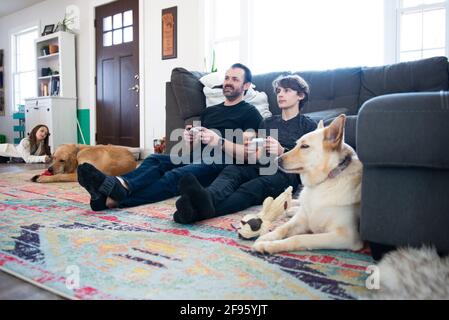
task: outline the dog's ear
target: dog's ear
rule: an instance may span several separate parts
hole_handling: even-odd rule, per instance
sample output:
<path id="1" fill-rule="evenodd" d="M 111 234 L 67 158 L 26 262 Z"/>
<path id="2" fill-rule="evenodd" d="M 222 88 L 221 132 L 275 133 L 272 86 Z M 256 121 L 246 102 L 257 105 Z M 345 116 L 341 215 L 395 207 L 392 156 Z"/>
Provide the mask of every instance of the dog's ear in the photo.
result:
<path id="1" fill-rule="evenodd" d="M 326 128 L 324 136 L 324 144 L 327 149 L 334 150 L 339 150 L 341 147 L 344 140 L 344 132 L 345 126 L 346 116 L 342 114 L 340 116 L 333 120 L 331 124 Z"/>
<path id="2" fill-rule="evenodd" d="M 318 129 L 323 129 L 324 128 L 324 124 L 323 120 L 320 120 L 318 124 L 317 130 Z"/>

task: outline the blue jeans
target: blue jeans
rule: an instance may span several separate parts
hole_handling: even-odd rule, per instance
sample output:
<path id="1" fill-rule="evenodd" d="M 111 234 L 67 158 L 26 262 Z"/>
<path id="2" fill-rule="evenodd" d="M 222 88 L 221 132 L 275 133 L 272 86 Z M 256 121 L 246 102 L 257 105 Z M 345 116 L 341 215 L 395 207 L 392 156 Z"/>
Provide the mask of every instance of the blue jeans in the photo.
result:
<path id="1" fill-rule="evenodd" d="M 261 205 L 267 197 L 271 197 L 276 198 L 290 186 L 296 191 L 300 183 L 299 175 L 293 174 L 289 174 L 279 171 L 272 175 L 260 175 L 259 167 L 255 165 L 229 165 L 224 169 L 210 186 L 206 189 L 211 196 L 214 203 L 216 217 L 241 211 L 255 205 Z"/>
<path id="2" fill-rule="evenodd" d="M 119 202 L 119 207 L 132 207 L 162 201 L 179 195 L 178 184 L 181 177 L 187 174 L 193 174 L 204 187 L 210 185 L 226 165 L 208 164 L 182 164 L 176 165 L 172 163 L 169 155 L 153 154 L 146 158 L 138 168 L 128 174 L 121 176 L 126 182 L 130 193 L 126 198 Z"/>

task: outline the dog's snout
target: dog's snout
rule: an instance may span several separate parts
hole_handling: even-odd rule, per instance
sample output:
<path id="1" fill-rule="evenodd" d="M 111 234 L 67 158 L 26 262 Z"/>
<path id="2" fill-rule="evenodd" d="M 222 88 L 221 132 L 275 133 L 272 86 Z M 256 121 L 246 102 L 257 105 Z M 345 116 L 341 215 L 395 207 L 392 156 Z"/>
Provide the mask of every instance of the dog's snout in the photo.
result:
<path id="1" fill-rule="evenodd" d="M 51 173 L 53 174 L 53 170 L 54 170 L 52 166 L 50 166 L 47 170 Z"/>

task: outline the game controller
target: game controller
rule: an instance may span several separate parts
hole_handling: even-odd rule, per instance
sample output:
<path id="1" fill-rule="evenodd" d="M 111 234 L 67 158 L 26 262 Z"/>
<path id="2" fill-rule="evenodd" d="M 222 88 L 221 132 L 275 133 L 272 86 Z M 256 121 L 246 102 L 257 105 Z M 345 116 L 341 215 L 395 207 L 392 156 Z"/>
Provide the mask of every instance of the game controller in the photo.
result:
<path id="1" fill-rule="evenodd" d="M 253 138 L 250 142 L 250 146 L 253 148 L 257 149 L 263 147 L 265 140 L 266 139 L 260 138 Z"/>

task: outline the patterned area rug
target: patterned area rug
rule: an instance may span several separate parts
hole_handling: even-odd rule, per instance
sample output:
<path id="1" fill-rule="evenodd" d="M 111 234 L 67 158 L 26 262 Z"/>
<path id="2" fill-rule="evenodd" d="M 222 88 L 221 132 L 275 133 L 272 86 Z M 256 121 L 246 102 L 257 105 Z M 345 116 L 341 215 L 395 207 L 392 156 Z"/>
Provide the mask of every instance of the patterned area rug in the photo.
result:
<path id="1" fill-rule="evenodd" d="M 366 294 L 365 281 L 367 277 L 366 268 L 372 261 L 367 250 L 357 252 L 324 250 L 287 253 L 270 256 L 251 251 L 252 242 L 239 239 L 231 224 L 250 211 L 257 211 L 259 207 L 254 207 L 244 212 L 210 220 L 189 226 L 184 226 L 174 223 L 171 217 L 174 210 L 174 199 L 158 203 L 125 210 L 113 210 L 97 213 L 90 210 L 88 194 L 77 183 L 40 184 L 30 183 L 29 178 L 41 171 L 30 171 L 25 173 L 0 174 L 0 269 L 68 298 L 79 299 L 236 299 L 355 299 Z"/>

